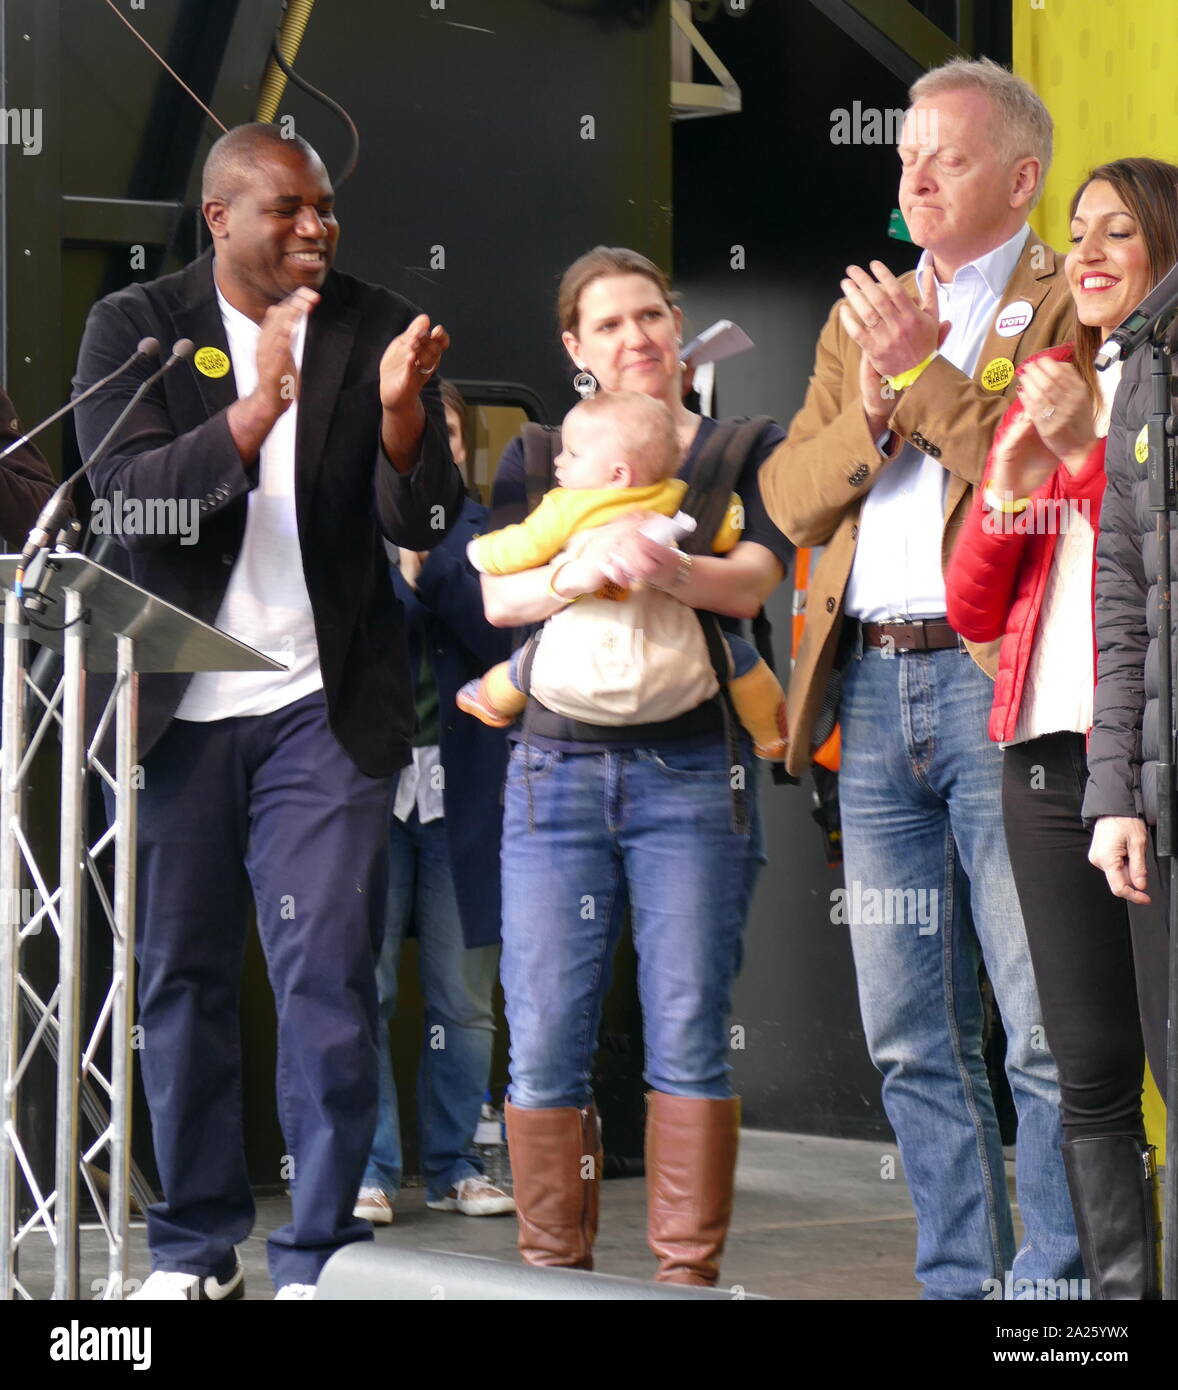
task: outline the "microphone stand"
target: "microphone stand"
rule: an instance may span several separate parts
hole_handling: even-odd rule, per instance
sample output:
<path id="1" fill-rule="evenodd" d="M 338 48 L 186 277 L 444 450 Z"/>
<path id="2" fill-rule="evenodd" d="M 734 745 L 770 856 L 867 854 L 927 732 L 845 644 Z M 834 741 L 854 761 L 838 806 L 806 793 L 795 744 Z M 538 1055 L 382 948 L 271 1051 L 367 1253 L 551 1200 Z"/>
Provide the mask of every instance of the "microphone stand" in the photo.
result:
<path id="1" fill-rule="evenodd" d="M 157 354 L 159 349 L 158 341 L 153 338 L 146 338 L 140 341 L 134 354 L 116 369 L 67 402 L 55 412 L 0 451 L 0 460 L 4 459 L 76 408 L 81 403 L 114 380 L 136 362 L 145 360 Z"/>
<path id="2" fill-rule="evenodd" d="M 78 469 L 61 483 L 47 504 L 22 553 L 22 563 L 16 572 L 14 590 L 27 613 L 43 611 L 44 606 L 43 587 L 54 565 L 51 552 L 46 553 L 37 584 L 27 588 L 23 583 L 25 574 L 39 553 L 46 551 L 47 543 L 36 544 L 39 529 L 51 524 L 56 528 L 59 524 L 64 505 L 71 492 L 74 482 L 105 456 L 120 429 L 149 389 L 177 363 L 190 357 L 195 349 L 190 339 L 181 339 L 176 342 L 168 359 L 141 383 L 93 451 Z M 75 405 L 85 396 L 80 396 L 70 404 Z M 135 357 L 142 352 L 142 344 Z"/>
<path id="3" fill-rule="evenodd" d="M 1178 1026 L 1178 870 L 1178 857 L 1174 840 L 1176 807 L 1175 760 L 1176 742 L 1172 629 L 1171 562 L 1172 513 L 1175 507 L 1175 482 L 1178 471 L 1178 425 L 1172 412 L 1173 362 L 1163 334 L 1157 334 L 1152 349 L 1152 409 L 1148 421 L 1149 457 L 1149 507 L 1155 512 L 1158 547 L 1158 726 L 1159 741 L 1157 832 L 1156 850 L 1160 866 L 1168 861 L 1168 989 L 1165 1092 L 1166 1112 L 1165 1140 L 1166 1152 L 1162 1223 L 1163 1300 L 1178 1301 Z"/>

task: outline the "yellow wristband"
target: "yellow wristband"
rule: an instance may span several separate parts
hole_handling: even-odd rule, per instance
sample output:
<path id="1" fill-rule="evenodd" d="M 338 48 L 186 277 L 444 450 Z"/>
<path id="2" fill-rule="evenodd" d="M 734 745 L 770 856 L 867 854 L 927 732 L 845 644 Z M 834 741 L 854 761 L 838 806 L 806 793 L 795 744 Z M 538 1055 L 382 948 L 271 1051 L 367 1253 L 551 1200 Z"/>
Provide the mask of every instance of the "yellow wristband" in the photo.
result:
<path id="1" fill-rule="evenodd" d="M 929 356 L 916 366 L 898 374 L 884 377 L 885 382 L 895 391 L 903 390 L 915 382 L 931 362 L 938 354 L 938 350 L 934 350 Z"/>
<path id="2" fill-rule="evenodd" d="M 1002 496 L 994 491 L 992 481 L 986 481 L 983 487 L 983 503 L 993 511 L 997 511 L 1007 514 L 1021 514 L 1029 507 L 1031 498 L 1027 497 L 1015 499 L 1009 492 Z"/>

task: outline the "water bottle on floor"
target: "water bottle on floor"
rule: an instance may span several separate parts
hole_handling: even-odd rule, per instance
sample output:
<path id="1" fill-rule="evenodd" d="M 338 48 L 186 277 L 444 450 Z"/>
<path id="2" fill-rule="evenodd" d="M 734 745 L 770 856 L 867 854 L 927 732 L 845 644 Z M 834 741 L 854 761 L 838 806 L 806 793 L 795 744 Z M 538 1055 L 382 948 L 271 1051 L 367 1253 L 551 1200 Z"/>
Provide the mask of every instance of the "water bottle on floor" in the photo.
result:
<path id="1" fill-rule="evenodd" d="M 491 1183 L 505 1191 L 511 1191 L 511 1175 L 503 1113 L 495 1107 L 489 1089 L 485 1094 L 474 1138 L 475 1147 L 483 1162 L 485 1175 Z"/>

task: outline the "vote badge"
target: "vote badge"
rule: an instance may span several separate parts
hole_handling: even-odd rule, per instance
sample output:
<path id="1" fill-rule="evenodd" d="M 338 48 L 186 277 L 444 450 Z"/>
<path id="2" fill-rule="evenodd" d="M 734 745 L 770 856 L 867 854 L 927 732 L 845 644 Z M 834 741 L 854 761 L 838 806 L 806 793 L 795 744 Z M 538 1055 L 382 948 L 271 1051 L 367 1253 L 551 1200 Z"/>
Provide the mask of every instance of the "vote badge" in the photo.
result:
<path id="1" fill-rule="evenodd" d="M 995 323 L 995 330 L 999 336 L 1010 337 L 1019 335 L 1029 324 L 1033 315 L 1033 307 L 1027 300 L 1017 300 L 999 310 Z"/>
<path id="2" fill-rule="evenodd" d="M 1004 357 L 998 357 L 987 363 L 981 374 L 980 380 L 984 388 L 993 392 L 999 392 L 1005 389 L 1013 379 L 1015 374 L 1015 369 L 1013 361 Z"/>
<path id="3" fill-rule="evenodd" d="M 197 370 L 207 377 L 215 379 L 224 377 L 230 369 L 230 360 L 227 354 L 212 345 L 198 349 L 194 355 L 193 360 Z"/>

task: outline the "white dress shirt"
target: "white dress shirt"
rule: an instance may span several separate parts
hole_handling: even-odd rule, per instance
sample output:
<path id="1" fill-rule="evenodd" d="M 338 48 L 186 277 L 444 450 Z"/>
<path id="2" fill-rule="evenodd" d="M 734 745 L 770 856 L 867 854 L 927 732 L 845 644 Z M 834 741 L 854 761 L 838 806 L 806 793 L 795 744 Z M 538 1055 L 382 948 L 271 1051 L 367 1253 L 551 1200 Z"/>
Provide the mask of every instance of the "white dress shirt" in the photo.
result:
<path id="1" fill-rule="evenodd" d="M 857 547 L 844 601 L 846 614 L 866 622 L 945 616 L 946 602 L 941 556 L 948 469 L 907 442 L 894 460 L 884 469 L 866 497 L 860 514 Z M 971 378 L 997 309 L 1005 304 L 1005 288 L 1020 258 L 1030 229 L 1025 225 L 1003 245 L 959 269 L 951 283 L 936 285 L 939 319 L 952 325 L 939 354 Z M 931 259 L 927 251 L 923 253 L 917 267 L 918 282 Z"/>
<path id="2" fill-rule="evenodd" d="M 435 745 L 412 748 L 412 760 L 399 774 L 393 809 L 397 819 L 403 823 L 408 821 L 413 811 L 417 811 L 420 825 L 444 818 L 444 773 L 441 779 L 438 774 L 441 769 L 440 747 Z"/>

